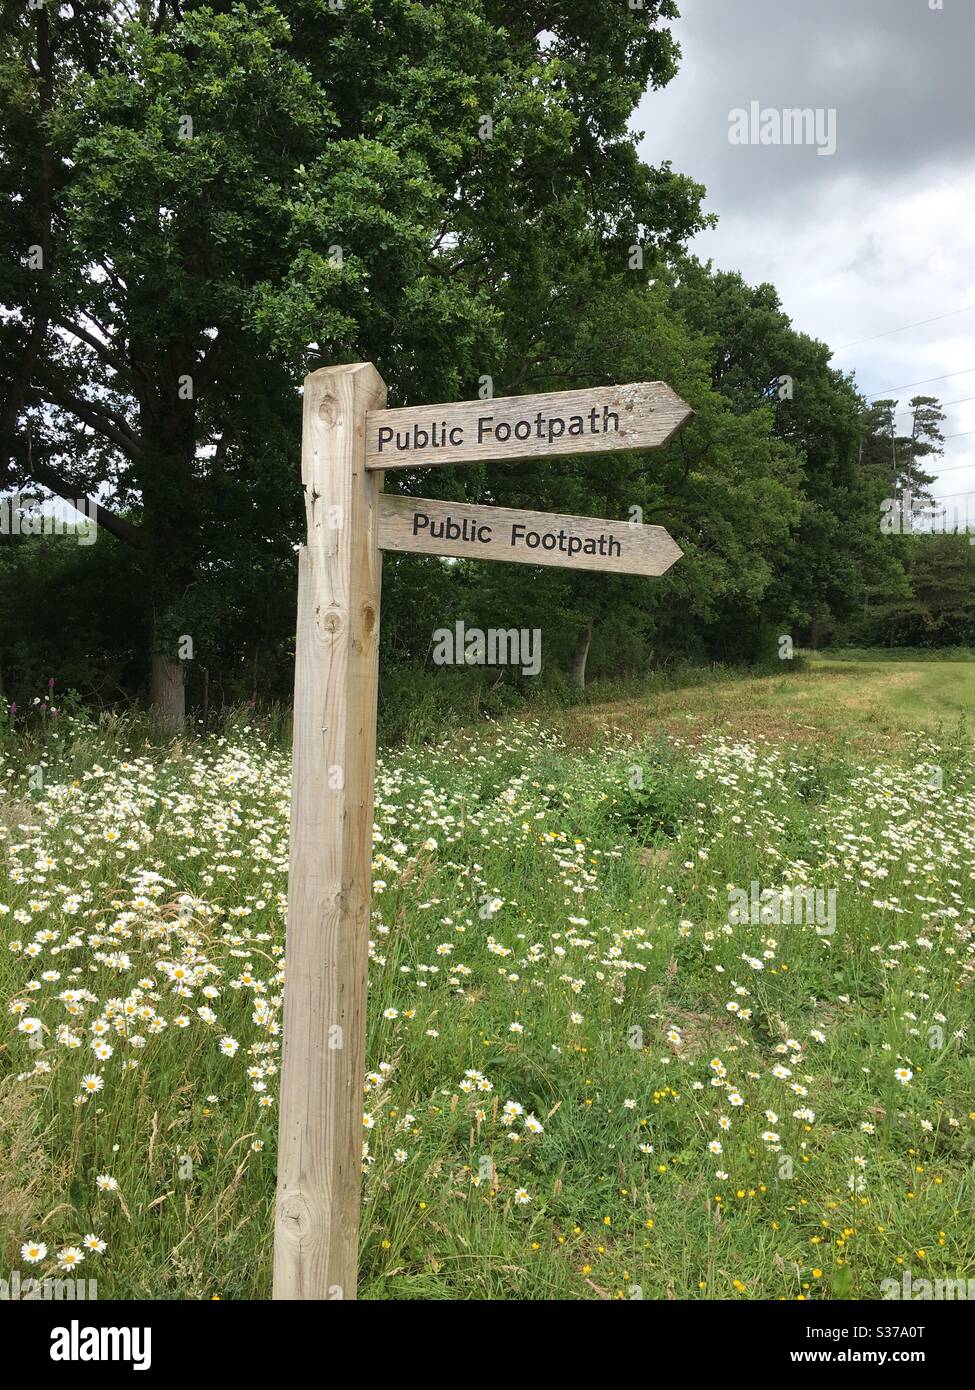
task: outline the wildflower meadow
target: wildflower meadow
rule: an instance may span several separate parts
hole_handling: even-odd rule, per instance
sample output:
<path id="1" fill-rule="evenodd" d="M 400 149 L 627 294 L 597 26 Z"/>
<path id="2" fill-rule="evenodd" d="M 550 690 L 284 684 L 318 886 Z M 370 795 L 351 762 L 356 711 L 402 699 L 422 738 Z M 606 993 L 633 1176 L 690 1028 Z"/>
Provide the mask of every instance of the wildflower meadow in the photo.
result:
<path id="1" fill-rule="evenodd" d="M 970 1034 L 975 866 L 975 762 L 965 730 L 916 733 L 879 745 L 714 729 L 700 734 L 630 729 L 617 713 L 581 742 L 564 718 L 513 720 L 382 753 L 376 779 L 367 1073 L 363 1078 L 361 1289 L 363 1299 L 879 1299 L 883 1280 L 975 1277 L 975 1065 Z M 92 1277 L 102 1299 L 269 1298 L 288 860 L 290 756 L 267 726 L 241 719 L 207 741 L 187 736 L 152 747 L 127 722 L 66 714 L 38 736 L 6 731 L 0 821 L 0 919 L 3 1003 L 0 1205 L 7 1267 L 29 1275 Z"/>

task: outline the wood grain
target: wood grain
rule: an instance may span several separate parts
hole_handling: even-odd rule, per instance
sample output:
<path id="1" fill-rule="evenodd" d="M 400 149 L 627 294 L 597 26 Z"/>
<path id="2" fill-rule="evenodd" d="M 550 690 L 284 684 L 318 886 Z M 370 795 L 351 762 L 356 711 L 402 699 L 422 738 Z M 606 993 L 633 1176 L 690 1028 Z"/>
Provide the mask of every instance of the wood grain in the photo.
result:
<path id="1" fill-rule="evenodd" d="M 366 411 L 382 406 L 386 387 L 371 363 L 315 371 L 305 380 L 301 469 L 306 503 L 309 542 L 300 552 L 295 684 L 292 811 L 273 1290 L 275 1300 L 355 1298 L 361 1168 L 363 1096 L 381 570 L 377 507 L 381 478 L 363 468 Z"/>
<path id="2" fill-rule="evenodd" d="M 663 527 L 626 522 L 448 502 L 386 494 L 379 495 L 379 543 L 381 550 L 420 553 L 655 576 L 665 573 L 682 555 L 681 549 Z"/>
<path id="3" fill-rule="evenodd" d="M 693 411 L 664 382 L 648 382 L 576 391 L 448 403 L 371 412 L 366 419 L 366 466 L 370 469 L 396 469 L 580 453 L 659 448 L 666 444 L 692 417 Z"/>

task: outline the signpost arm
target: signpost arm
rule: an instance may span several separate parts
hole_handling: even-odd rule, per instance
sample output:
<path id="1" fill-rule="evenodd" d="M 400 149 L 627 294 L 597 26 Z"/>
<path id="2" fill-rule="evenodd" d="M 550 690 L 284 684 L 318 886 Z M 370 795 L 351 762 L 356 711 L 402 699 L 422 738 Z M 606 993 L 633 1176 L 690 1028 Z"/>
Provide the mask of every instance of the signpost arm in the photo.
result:
<path id="1" fill-rule="evenodd" d="M 363 1130 L 362 1126 L 381 577 L 378 506 L 383 474 L 365 471 L 365 414 L 385 406 L 385 385 L 373 365 L 366 363 L 318 370 L 305 379 L 301 465 L 309 539 L 300 552 L 294 712 L 291 838 L 273 1289 L 275 1299 L 355 1298 Z"/>

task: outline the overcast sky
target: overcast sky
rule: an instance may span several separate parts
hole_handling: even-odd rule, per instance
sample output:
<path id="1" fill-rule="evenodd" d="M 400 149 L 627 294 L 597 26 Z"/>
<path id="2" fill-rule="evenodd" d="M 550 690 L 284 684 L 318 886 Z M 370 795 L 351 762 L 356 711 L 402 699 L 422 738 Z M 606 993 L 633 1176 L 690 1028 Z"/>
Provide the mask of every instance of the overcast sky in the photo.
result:
<path id="1" fill-rule="evenodd" d="M 665 160 L 707 186 L 706 208 L 719 215 L 719 225 L 693 242 L 695 253 L 722 269 L 739 270 L 748 282 L 772 281 L 795 325 L 834 347 L 834 365 L 853 370 L 863 393 L 894 395 L 905 408 L 913 393 L 937 394 L 946 406 L 945 434 L 974 433 L 946 441 L 936 496 L 975 490 L 975 398 L 975 381 L 975 0 L 943 0 L 943 10 L 929 8 L 929 0 L 678 0 L 683 17 L 672 26 L 683 52 L 679 74 L 664 90 L 645 94 L 633 125 L 644 134 L 641 153 L 649 163 Z M 836 153 L 821 156 L 814 145 L 742 145 L 729 142 L 729 113 L 756 102 L 763 108 L 835 108 Z M 967 509 L 975 530 L 975 491 L 951 502 Z M 893 333 L 887 331 L 947 313 L 952 317 Z"/>

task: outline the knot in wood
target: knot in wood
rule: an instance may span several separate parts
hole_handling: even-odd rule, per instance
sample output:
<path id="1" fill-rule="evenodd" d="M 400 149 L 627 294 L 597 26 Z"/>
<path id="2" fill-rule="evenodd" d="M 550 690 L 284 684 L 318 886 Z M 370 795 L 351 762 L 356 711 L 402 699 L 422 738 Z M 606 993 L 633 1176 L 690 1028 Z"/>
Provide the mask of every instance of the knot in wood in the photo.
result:
<path id="1" fill-rule="evenodd" d="M 299 1193 L 292 1193 L 284 1197 L 279 1203 L 278 1216 L 282 1230 L 295 1237 L 300 1238 L 308 1234 L 312 1224 L 310 1207 L 304 1196 Z"/>
<path id="2" fill-rule="evenodd" d="M 329 425 L 334 426 L 338 418 L 339 407 L 336 397 L 330 393 L 326 392 L 321 395 L 318 407 L 318 413 L 320 420 Z"/>

